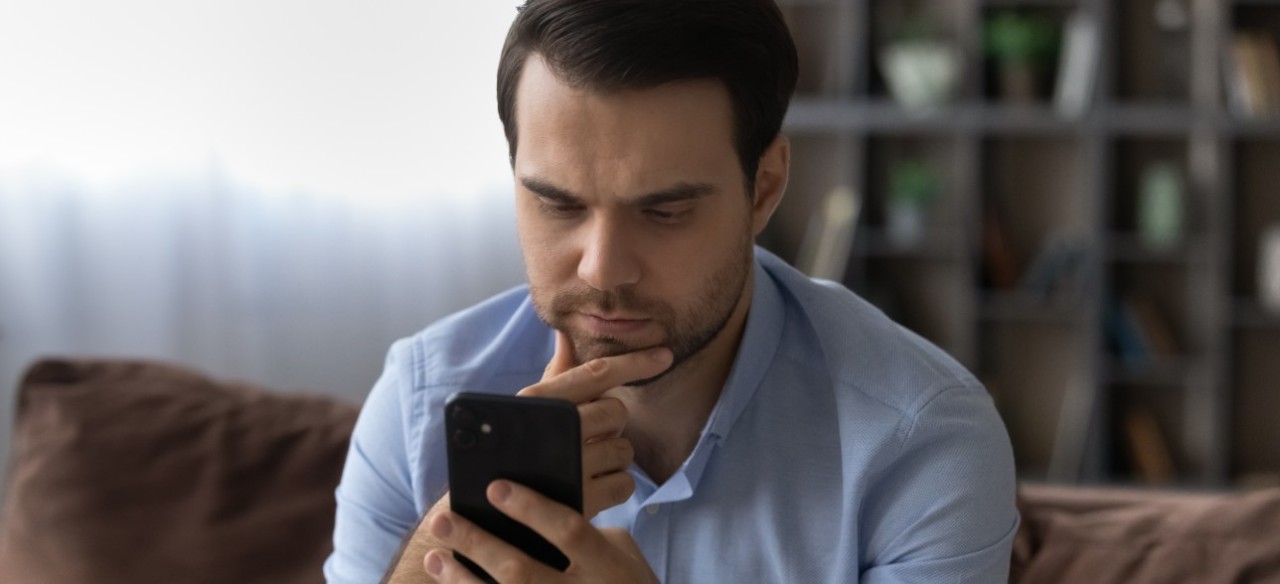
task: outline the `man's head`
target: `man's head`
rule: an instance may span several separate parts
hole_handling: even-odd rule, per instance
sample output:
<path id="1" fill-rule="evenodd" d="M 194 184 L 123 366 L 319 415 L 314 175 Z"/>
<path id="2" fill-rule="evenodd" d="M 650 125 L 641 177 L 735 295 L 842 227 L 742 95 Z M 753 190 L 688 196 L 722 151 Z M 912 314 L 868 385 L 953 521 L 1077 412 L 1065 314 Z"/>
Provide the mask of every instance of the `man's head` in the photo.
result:
<path id="1" fill-rule="evenodd" d="M 568 85 L 603 93 L 650 88 L 672 82 L 694 80 L 716 80 L 728 90 L 734 117 L 734 142 L 746 180 L 752 181 L 759 158 L 777 136 L 796 85 L 798 70 L 797 51 L 781 14 L 773 0 L 528 0 L 512 25 L 503 49 L 498 72 L 498 108 L 513 165 L 518 148 L 517 91 L 524 63 L 535 52 Z"/>
<path id="2" fill-rule="evenodd" d="M 752 266 L 752 240 L 763 229 L 785 188 L 790 147 L 778 132 L 796 79 L 795 48 L 775 5 L 769 0 L 530 0 L 518 16 L 504 47 L 498 82 L 499 109 L 508 136 L 517 192 L 517 222 L 535 306 L 543 320 L 569 334 L 579 361 L 663 344 L 673 350 L 676 367 L 703 349 L 746 309 L 743 301 Z"/>

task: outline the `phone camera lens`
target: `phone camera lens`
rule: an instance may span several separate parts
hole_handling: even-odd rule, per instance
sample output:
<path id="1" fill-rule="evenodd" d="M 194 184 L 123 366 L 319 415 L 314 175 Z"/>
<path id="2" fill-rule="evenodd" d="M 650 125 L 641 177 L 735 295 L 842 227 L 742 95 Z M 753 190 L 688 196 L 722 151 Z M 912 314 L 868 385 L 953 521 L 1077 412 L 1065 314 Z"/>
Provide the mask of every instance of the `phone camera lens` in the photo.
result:
<path id="1" fill-rule="evenodd" d="M 452 414 L 454 421 L 462 425 L 472 425 L 476 420 L 476 415 L 469 408 L 459 405 L 452 408 Z"/>
<path id="2" fill-rule="evenodd" d="M 462 448 L 467 449 L 474 447 L 477 443 L 478 437 L 473 431 L 465 429 L 460 429 L 455 432 L 454 436 L 454 440 L 457 445 Z"/>

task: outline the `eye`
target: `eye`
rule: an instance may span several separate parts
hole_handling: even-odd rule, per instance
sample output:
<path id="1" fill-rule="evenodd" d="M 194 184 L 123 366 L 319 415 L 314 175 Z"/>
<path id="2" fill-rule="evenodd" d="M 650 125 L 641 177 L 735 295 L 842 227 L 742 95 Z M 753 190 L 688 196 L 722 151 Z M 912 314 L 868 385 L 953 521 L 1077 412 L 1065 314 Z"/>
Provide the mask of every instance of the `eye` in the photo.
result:
<path id="1" fill-rule="evenodd" d="M 678 223 L 688 218 L 692 211 L 692 207 L 683 206 L 678 208 L 670 207 L 657 207 L 644 209 L 643 213 L 650 219 L 658 223 L 667 224 L 673 224 Z"/>
<path id="2" fill-rule="evenodd" d="M 572 218 L 582 211 L 582 206 L 570 203 L 559 202 L 542 198 L 538 198 L 538 206 L 542 212 L 554 218 Z"/>

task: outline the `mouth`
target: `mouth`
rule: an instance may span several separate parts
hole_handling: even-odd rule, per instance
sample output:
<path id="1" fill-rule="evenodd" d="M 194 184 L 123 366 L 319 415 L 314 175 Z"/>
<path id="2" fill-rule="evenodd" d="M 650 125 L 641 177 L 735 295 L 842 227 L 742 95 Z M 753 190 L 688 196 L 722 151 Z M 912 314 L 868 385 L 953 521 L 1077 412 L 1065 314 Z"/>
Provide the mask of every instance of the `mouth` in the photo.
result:
<path id="1" fill-rule="evenodd" d="M 615 313 L 603 314 L 580 312 L 580 319 L 587 330 L 598 335 L 614 337 L 633 334 L 643 329 L 650 323 L 650 319 L 634 315 Z"/>

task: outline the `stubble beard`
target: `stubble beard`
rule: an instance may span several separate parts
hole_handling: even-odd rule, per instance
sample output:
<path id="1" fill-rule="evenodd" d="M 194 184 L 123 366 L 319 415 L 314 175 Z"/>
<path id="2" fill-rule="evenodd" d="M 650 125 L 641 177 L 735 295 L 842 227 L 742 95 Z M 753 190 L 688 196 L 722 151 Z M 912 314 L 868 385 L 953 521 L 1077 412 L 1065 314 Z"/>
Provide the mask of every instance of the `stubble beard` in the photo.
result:
<path id="1" fill-rule="evenodd" d="M 705 280 L 696 300 L 685 310 L 679 311 L 664 301 L 639 297 L 634 288 L 626 287 L 613 291 L 603 291 L 585 287 L 553 292 L 531 284 L 531 297 L 539 318 L 553 328 L 566 332 L 572 341 L 576 363 L 583 363 L 595 358 L 623 354 L 663 345 L 673 352 L 673 362 L 664 372 L 652 377 L 625 383 L 630 387 L 646 386 L 666 377 L 703 350 L 725 329 L 742 297 L 753 265 L 752 240 L 749 234 L 739 246 L 734 258 Z M 570 318 L 584 310 L 607 313 L 617 310 L 630 314 L 643 314 L 663 330 L 662 339 L 657 344 L 635 345 L 615 337 L 596 335 L 571 328 Z"/>

